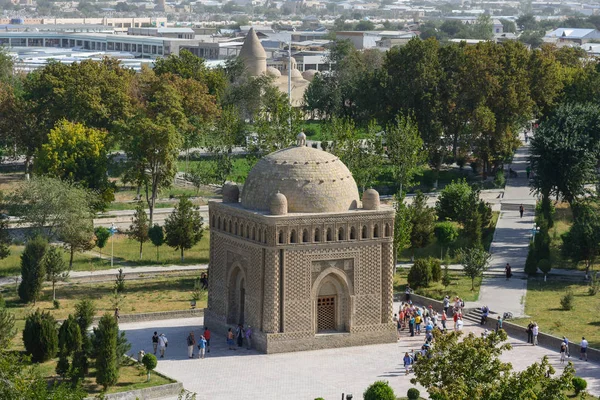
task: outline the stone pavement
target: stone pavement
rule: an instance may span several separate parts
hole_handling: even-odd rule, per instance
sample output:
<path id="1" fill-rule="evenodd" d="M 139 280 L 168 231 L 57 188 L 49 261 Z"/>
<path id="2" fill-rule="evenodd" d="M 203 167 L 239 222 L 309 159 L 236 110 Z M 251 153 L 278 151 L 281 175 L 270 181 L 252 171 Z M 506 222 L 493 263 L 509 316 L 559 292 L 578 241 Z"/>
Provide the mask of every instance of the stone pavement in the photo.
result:
<path id="1" fill-rule="evenodd" d="M 268 355 L 244 348 L 234 351 L 228 350 L 223 336 L 215 335 L 211 340 L 211 351 L 204 360 L 187 358 L 186 337 L 192 329 L 197 337 L 201 333 L 202 319 L 191 318 L 185 319 L 156 321 L 121 324 L 120 328 L 125 331 L 135 353 L 141 349 L 152 352 L 151 337 L 155 330 L 166 335 L 169 341 L 165 360 L 160 359 L 156 370 L 183 383 L 186 390 L 198 393 L 197 400 L 248 399 L 279 400 L 283 399 L 306 400 L 322 397 L 327 400 L 339 399 L 342 393 L 352 393 L 356 399 L 361 398 L 366 387 L 377 380 L 387 380 L 398 396 L 404 396 L 411 385 L 409 381 L 412 375 L 405 376 L 402 362 L 403 352 L 419 348 L 424 340 L 424 336 L 409 338 L 405 332 L 398 343 Z M 557 350 L 531 346 L 517 339 L 509 338 L 514 349 L 502 355 L 503 361 L 511 362 L 516 370 L 520 370 L 547 355 L 558 372 L 562 371 L 559 362 L 559 355 Z M 600 395 L 600 365 L 590 362 L 584 362 L 572 358 L 578 375 L 588 380 L 589 393 Z M 472 331 L 479 335 L 482 329 L 465 320 L 465 331 Z M 426 397 L 425 389 L 419 387 L 422 396 Z"/>
<path id="2" fill-rule="evenodd" d="M 536 199 L 530 192 L 526 171 L 529 153 L 529 144 L 524 144 L 517 151 L 510 166 L 518 174 L 517 178 L 507 178 L 501 213 L 497 223 L 493 241 L 490 248 L 492 256 L 488 272 L 502 273 L 507 262 L 511 265 L 513 272 L 523 272 L 528 250 L 528 246 L 534 224 L 534 210 Z M 524 315 L 524 310 L 527 280 L 516 276 L 509 280 L 501 277 L 494 277 L 487 275 L 483 280 L 480 291 L 479 301 L 475 305 L 488 305 L 491 310 L 500 314 L 511 312 L 515 317 Z M 526 209 L 522 219 L 519 214 L 518 207 L 522 203 Z"/>

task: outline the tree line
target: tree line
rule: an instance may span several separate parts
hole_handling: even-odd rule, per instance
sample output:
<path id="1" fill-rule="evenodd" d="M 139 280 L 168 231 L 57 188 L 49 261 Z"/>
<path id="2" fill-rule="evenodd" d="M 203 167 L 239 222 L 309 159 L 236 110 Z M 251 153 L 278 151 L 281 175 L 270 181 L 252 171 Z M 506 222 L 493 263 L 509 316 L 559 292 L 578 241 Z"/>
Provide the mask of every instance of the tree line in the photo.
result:
<path id="1" fill-rule="evenodd" d="M 335 41 L 329 57 L 334 69 L 328 74 L 317 74 L 305 94 L 305 111 L 311 117 L 317 119 L 349 118 L 359 126 L 366 126 L 374 120 L 382 127 L 402 116 L 413 118 L 423 143 L 428 164 L 437 171 L 443 163 L 456 162 L 463 166 L 468 160 L 477 163 L 485 176 L 491 174 L 510 158 L 519 144 L 517 134 L 531 119 L 541 118 L 554 110 L 560 104 L 573 101 L 594 101 L 599 97 L 596 83 L 599 78 L 596 61 L 582 58 L 581 50 L 565 47 L 559 49 L 548 45 L 532 51 L 519 42 L 494 43 L 484 42 L 472 46 L 465 43 L 440 44 L 436 39 L 413 39 L 405 46 L 393 48 L 385 53 L 375 50 L 357 51 L 349 41 Z"/>

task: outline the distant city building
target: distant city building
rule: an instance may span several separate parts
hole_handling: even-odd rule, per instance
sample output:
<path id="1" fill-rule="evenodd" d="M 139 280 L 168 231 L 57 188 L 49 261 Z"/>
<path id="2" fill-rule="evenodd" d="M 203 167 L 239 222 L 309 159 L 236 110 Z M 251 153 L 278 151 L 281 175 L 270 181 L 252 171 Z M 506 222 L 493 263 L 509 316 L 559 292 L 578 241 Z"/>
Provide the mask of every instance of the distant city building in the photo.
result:
<path id="1" fill-rule="evenodd" d="M 560 45 L 561 44 L 571 44 L 575 43 L 580 45 L 591 41 L 600 39 L 600 31 L 593 29 L 586 29 L 564 28 L 559 28 L 547 34 L 546 34 L 545 38 L 555 42 Z"/>

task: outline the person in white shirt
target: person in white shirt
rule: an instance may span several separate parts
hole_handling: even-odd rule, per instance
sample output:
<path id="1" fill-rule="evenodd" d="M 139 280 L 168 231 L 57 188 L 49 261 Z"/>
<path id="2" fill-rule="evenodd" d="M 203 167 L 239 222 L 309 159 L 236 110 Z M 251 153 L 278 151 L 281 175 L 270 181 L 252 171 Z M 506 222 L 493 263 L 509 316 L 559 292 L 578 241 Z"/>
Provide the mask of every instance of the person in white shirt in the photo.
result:
<path id="1" fill-rule="evenodd" d="M 581 361 L 584 357 L 586 362 L 587 360 L 588 362 L 587 349 L 588 345 L 588 341 L 584 338 L 586 337 L 582 337 L 582 339 L 580 343 L 581 350 L 581 354 L 580 359 Z"/>
<path id="2" fill-rule="evenodd" d="M 537 324 L 538 323 L 534 323 L 532 330 L 533 336 L 533 344 L 534 346 L 538 344 L 538 340 L 539 328 Z"/>
<path id="3" fill-rule="evenodd" d="M 168 345 L 168 341 L 166 336 L 162 333 L 159 335 L 159 339 L 158 343 L 160 354 L 160 358 L 164 358 L 165 350 Z"/>
<path id="4" fill-rule="evenodd" d="M 458 331 L 461 331 L 463 327 L 463 322 L 462 317 L 459 317 L 457 321 L 457 325 L 456 327 Z"/>

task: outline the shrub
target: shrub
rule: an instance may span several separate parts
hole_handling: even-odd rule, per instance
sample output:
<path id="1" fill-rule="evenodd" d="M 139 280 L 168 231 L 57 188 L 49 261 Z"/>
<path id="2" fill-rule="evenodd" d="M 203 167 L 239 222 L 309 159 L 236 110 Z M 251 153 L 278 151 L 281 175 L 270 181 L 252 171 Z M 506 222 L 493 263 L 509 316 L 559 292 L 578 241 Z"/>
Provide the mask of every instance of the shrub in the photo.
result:
<path id="1" fill-rule="evenodd" d="M 122 268 L 119 268 L 117 276 L 116 274 L 115 286 L 115 290 L 119 293 L 121 293 L 125 291 L 125 275 Z"/>
<path id="2" fill-rule="evenodd" d="M 575 395 L 578 395 L 587 388 L 587 381 L 584 379 L 580 377 L 575 377 L 572 379 L 572 383 L 575 391 Z"/>
<path id="3" fill-rule="evenodd" d="M 60 303 L 59 301 L 55 299 L 54 301 L 53 299 L 53 305 L 54 309 L 60 309 Z"/>
<path id="4" fill-rule="evenodd" d="M 524 270 L 527 274 L 532 275 L 536 274 L 537 270 L 537 261 L 536 263 L 537 258 L 535 252 L 535 248 L 532 242 L 529 245 L 529 249 L 525 265 Z"/>
<path id="5" fill-rule="evenodd" d="M 389 385 L 387 381 L 376 381 L 367 388 L 363 395 L 364 400 L 397 400 L 393 390 Z"/>
<path id="6" fill-rule="evenodd" d="M 432 257 L 429 257 L 428 261 L 430 266 L 432 279 L 433 282 L 438 282 L 440 281 L 442 276 L 442 272 L 440 260 L 437 259 Z"/>
<path id="7" fill-rule="evenodd" d="M 43 362 L 52 358 L 56 355 L 58 348 L 58 333 L 56 327 L 56 321 L 50 313 L 37 310 L 28 316 L 26 320 L 25 327 L 23 331 L 23 341 L 27 353 L 31 355 L 34 362 Z"/>
<path id="8" fill-rule="evenodd" d="M 412 266 L 409 271 L 407 279 L 410 286 L 414 288 L 424 287 L 428 287 L 432 279 L 432 275 L 431 268 L 429 262 L 425 259 L 417 259 Z"/>
<path id="9" fill-rule="evenodd" d="M 2 293 L 0 293 L 0 308 L 5 308 L 5 305 L 6 307 L 4 296 L 3 298 Z"/>
<path id="10" fill-rule="evenodd" d="M 410 388 L 407 392 L 407 398 L 410 400 L 418 400 L 420 396 L 420 392 L 415 388 Z"/>
<path id="11" fill-rule="evenodd" d="M 147 379 L 149 382 L 150 376 L 150 371 L 154 370 L 156 368 L 157 364 L 157 359 L 155 355 L 148 353 L 147 353 L 143 356 L 142 361 L 142 363 L 146 369 L 147 373 Z"/>
<path id="12" fill-rule="evenodd" d="M 562 309 L 567 311 L 572 310 L 574 306 L 573 301 L 574 303 L 574 297 L 573 292 L 569 291 L 561 298 L 560 302 Z"/>
<path id="13" fill-rule="evenodd" d="M 17 330 L 15 327 L 15 319 L 14 315 L 5 308 L 0 308 L 0 349 L 4 349 L 8 348 L 12 340 L 16 336 Z"/>
<path id="14" fill-rule="evenodd" d="M 446 288 L 450 285 L 451 281 L 451 278 L 449 272 L 449 267 L 447 263 L 446 263 L 444 267 L 444 272 L 441 280 L 443 285 L 444 285 L 444 288 Z"/>
<path id="15" fill-rule="evenodd" d="M 505 173 L 501 170 L 498 170 L 495 175 L 494 181 L 494 185 L 499 188 L 500 188 L 504 187 L 506 180 L 504 174 Z"/>

